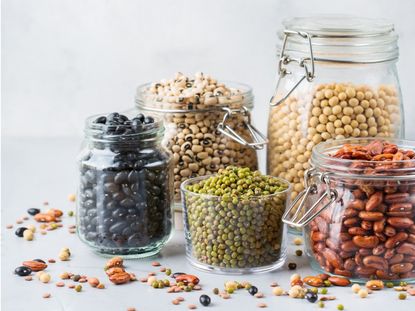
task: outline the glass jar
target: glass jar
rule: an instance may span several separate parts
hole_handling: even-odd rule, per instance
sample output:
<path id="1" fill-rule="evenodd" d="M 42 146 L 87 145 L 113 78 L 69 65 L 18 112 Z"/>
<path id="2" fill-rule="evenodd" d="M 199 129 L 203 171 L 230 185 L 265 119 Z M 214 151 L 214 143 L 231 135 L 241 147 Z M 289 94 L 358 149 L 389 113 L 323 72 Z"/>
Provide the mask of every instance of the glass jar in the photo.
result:
<path id="1" fill-rule="evenodd" d="M 364 282 L 372 278 L 393 281 L 415 282 L 415 153 L 415 142 L 396 139 L 381 140 L 373 138 L 357 138 L 320 143 L 312 150 L 311 169 L 306 173 L 305 182 L 307 188 L 295 199 L 283 218 L 286 223 L 303 229 L 305 238 L 306 252 L 313 268 L 331 274 L 351 278 L 357 282 Z M 335 159 L 332 155 L 346 144 L 351 146 L 368 144 L 372 146 L 383 144 L 385 142 L 396 144 L 399 150 L 408 150 L 404 155 L 412 154 L 411 158 L 387 161 L 349 160 L 347 156 Z M 384 151 L 378 156 L 390 159 L 392 153 Z M 297 207 L 298 215 L 290 217 L 293 207 Z M 373 147 L 364 150 L 372 153 Z"/>
<path id="2" fill-rule="evenodd" d="M 172 219 L 173 186 L 172 163 L 170 154 L 161 145 L 164 129 L 161 119 L 143 126 L 140 132 L 131 134 L 107 134 L 109 125 L 95 123 L 96 116 L 87 119 L 86 123 L 84 144 L 79 159 L 80 181 L 78 191 L 77 214 L 77 228 L 80 239 L 97 252 L 104 255 L 120 255 L 133 258 L 150 256 L 158 253 L 162 246 L 166 244 L 171 235 L 173 226 Z M 124 132 L 123 125 L 117 127 L 117 133 Z"/>
<path id="3" fill-rule="evenodd" d="M 403 137 L 404 127 L 404 119 L 401 94 L 396 65 L 398 57 L 397 35 L 392 24 L 380 19 L 357 18 L 340 16 L 318 16 L 295 18 L 283 22 L 284 30 L 280 33 L 279 60 L 278 72 L 279 78 L 271 103 L 268 127 L 267 170 L 268 174 L 285 178 L 293 184 L 292 198 L 296 197 L 304 188 L 303 179 L 305 170 L 309 168 L 309 160 L 314 146 L 322 141 L 355 137 Z"/>
<path id="4" fill-rule="evenodd" d="M 180 198 L 180 184 L 189 178 L 214 174 L 220 169 L 230 165 L 235 166 L 248 167 L 254 170 L 258 167 L 256 150 L 263 149 L 267 141 L 265 136 L 258 132 L 256 128 L 251 125 L 250 112 L 253 107 L 253 96 L 250 87 L 236 83 L 226 83 L 226 87 L 231 90 L 229 94 L 223 94 L 224 85 L 214 81 L 210 97 L 205 98 L 201 96 L 186 96 L 183 91 L 187 84 L 195 82 L 180 74 L 174 82 L 183 82 L 182 93 L 176 96 L 159 96 L 154 93 L 160 84 L 149 83 L 139 86 L 137 90 L 136 101 L 137 108 L 144 111 L 150 111 L 163 119 L 166 129 L 163 145 L 173 154 L 174 178 L 174 200 L 178 209 L 182 210 Z M 214 79 L 204 79 L 212 81 Z"/>
<path id="5" fill-rule="evenodd" d="M 181 187 L 184 212 L 184 222 L 186 242 L 186 256 L 190 263 L 197 268 L 218 273 L 235 274 L 252 273 L 269 271 L 279 268 L 284 264 L 286 257 L 286 246 L 285 235 L 286 227 L 282 222 L 282 217 L 288 203 L 291 189 L 290 184 L 282 179 L 269 176 L 274 184 L 281 190 L 272 194 L 246 197 L 225 195 L 218 196 L 190 191 L 187 187 L 196 185 L 200 188 L 211 176 L 202 176 L 184 181 Z"/>

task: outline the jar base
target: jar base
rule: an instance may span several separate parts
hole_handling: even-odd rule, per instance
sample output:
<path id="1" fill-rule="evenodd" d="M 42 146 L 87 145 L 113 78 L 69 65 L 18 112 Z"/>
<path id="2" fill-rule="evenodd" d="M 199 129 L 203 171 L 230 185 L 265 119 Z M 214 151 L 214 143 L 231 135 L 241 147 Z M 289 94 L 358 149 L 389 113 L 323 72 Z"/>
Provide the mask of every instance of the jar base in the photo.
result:
<path id="1" fill-rule="evenodd" d="M 129 250 L 128 253 L 124 254 L 123 253 L 116 250 L 112 251 L 113 252 L 106 250 L 93 249 L 94 253 L 102 257 L 109 258 L 116 256 L 122 257 L 124 259 L 140 259 L 154 256 L 158 254 L 161 250 L 164 245 L 162 245 L 158 247 L 149 251 L 144 251 L 140 250 L 140 251 Z"/>
<path id="2" fill-rule="evenodd" d="M 311 257 L 311 259 L 309 256 L 310 261 L 310 265 L 312 269 L 318 273 L 322 273 L 327 274 L 331 276 L 336 276 L 343 277 L 345 276 L 338 275 L 328 272 L 321 268 L 321 267 L 315 259 Z M 391 282 L 395 284 L 393 285 L 399 285 L 400 282 L 413 283 L 415 283 L 415 278 L 405 278 L 407 279 L 389 280 L 382 280 L 385 282 Z M 351 278 L 347 278 L 353 283 L 364 284 L 371 279 L 365 279 L 350 277 Z"/>
<path id="3" fill-rule="evenodd" d="M 274 264 L 259 267 L 243 268 L 224 268 L 216 266 L 205 264 L 198 261 L 193 257 L 189 255 L 186 255 L 187 260 L 191 265 L 197 269 L 217 274 L 238 275 L 263 273 L 272 271 L 280 268 L 284 265 L 286 258 L 286 253 L 282 253 L 280 259 L 273 263 Z"/>
<path id="4" fill-rule="evenodd" d="M 124 259 L 138 259 L 150 257 L 157 255 L 161 250 L 169 241 L 173 235 L 173 229 L 167 238 L 162 240 L 157 243 L 151 245 L 151 246 L 139 248 L 119 249 L 115 248 L 111 249 L 112 248 L 104 248 L 98 247 L 92 244 L 85 240 L 82 236 L 78 234 L 78 236 L 82 242 L 83 242 L 92 249 L 93 252 L 102 257 L 109 258 L 116 256 L 122 257 Z"/>

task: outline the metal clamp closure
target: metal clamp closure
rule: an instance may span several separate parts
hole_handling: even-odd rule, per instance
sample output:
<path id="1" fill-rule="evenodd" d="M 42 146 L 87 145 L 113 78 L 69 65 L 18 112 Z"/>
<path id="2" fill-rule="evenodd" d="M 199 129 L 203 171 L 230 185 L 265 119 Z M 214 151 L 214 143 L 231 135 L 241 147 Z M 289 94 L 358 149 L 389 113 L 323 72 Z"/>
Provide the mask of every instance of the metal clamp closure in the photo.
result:
<path id="1" fill-rule="evenodd" d="M 270 101 L 270 106 L 276 106 L 285 101 L 298 86 L 305 80 L 312 82 L 315 77 L 315 63 L 312 46 L 311 35 L 306 32 L 295 31 L 289 30 L 284 30 L 284 37 L 279 59 L 278 66 L 278 72 L 279 76 L 273 96 Z M 292 62 L 296 62 L 301 68 L 304 68 L 305 73 L 295 84 L 282 98 L 278 99 L 278 91 L 281 80 L 287 75 L 292 74 L 285 66 Z M 307 39 L 309 47 L 309 57 L 297 59 L 292 58 L 286 54 L 286 47 L 288 39 L 292 35 L 298 35 L 305 39 Z M 310 69 L 307 64 L 310 61 Z"/>
<path id="2" fill-rule="evenodd" d="M 225 112 L 222 122 L 218 123 L 217 130 L 228 137 L 245 146 L 247 146 L 257 150 L 261 150 L 268 143 L 268 139 L 256 128 L 251 124 L 251 116 L 249 110 L 244 106 L 240 109 L 233 109 L 226 107 L 222 108 Z M 249 131 L 252 142 L 249 142 L 233 130 L 227 123 L 229 119 L 238 114 L 242 114 L 247 119 L 243 122 L 243 126 Z"/>
<path id="3" fill-rule="evenodd" d="M 315 171 L 315 169 L 306 170 L 304 179 L 305 183 L 305 189 L 301 192 L 297 196 L 285 212 L 282 218 L 283 222 L 289 225 L 296 227 L 301 228 L 307 225 L 328 207 L 336 201 L 338 194 L 336 190 L 330 188 L 330 182 L 329 173 L 320 173 Z M 325 184 L 326 190 L 309 209 L 305 204 L 307 199 L 310 194 L 317 194 L 318 190 L 318 185 L 315 183 L 309 184 L 312 179 L 317 178 L 318 181 Z M 320 202 L 321 204 L 325 198 L 330 200 L 320 208 Z M 292 216 L 293 209 L 296 209 L 293 215 Z"/>

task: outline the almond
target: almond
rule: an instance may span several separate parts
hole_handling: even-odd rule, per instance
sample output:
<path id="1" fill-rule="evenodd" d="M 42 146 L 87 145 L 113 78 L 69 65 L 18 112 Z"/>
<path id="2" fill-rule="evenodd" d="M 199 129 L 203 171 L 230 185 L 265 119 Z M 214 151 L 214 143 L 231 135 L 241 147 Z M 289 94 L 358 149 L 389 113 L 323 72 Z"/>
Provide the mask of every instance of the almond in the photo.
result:
<path id="1" fill-rule="evenodd" d="M 122 267 L 123 265 L 123 260 L 122 258 L 117 256 L 110 259 L 106 264 L 105 269 L 109 269 L 115 267 Z"/>
<path id="2" fill-rule="evenodd" d="M 322 279 L 318 277 L 308 276 L 303 279 L 304 283 L 305 283 L 310 286 L 317 287 L 323 286 L 324 283 Z"/>
<path id="3" fill-rule="evenodd" d="M 24 266 L 29 268 L 33 271 L 38 272 L 36 271 L 41 271 L 47 268 L 47 264 L 44 263 L 39 261 L 25 261 L 21 264 Z"/>
<path id="4" fill-rule="evenodd" d="M 384 284 L 383 281 L 379 280 L 371 280 L 367 282 L 366 285 L 367 288 L 373 290 L 380 290 L 384 288 Z"/>
<path id="5" fill-rule="evenodd" d="M 331 276 L 333 277 L 329 277 L 329 279 L 330 283 L 336 286 L 347 286 L 351 283 L 349 279 L 341 277 L 337 277 Z"/>
<path id="6" fill-rule="evenodd" d="M 56 220 L 55 216 L 48 214 L 43 213 L 39 213 L 34 216 L 34 217 L 36 221 L 41 222 L 51 222 Z"/>
<path id="7" fill-rule="evenodd" d="M 109 276 L 119 273 L 125 272 L 124 268 L 118 267 L 115 267 L 111 268 L 107 270 L 106 269 L 106 274 Z"/>
<path id="8" fill-rule="evenodd" d="M 55 217 L 56 218 L 60 217 L 64 214 L 63 213 L 61 210 L 57 209 L 49 209 L 46 213 Z"/>
<path id="9" fill-rule="evenodd" d="M 125 272 L 120 272 L 118 273 L 117 273 L 110 275 L 109 280 L 115 284 L 117 285 L 126 283 L 130 281 L 131 277 L 129 273 Z"/>
<path id="10" fill-rule="evenodd" d="M 100 283 L 98 279 L 96 278 L 88 278 L 88 283 L 93 287 L 97 287 L 99 284 Z"/>

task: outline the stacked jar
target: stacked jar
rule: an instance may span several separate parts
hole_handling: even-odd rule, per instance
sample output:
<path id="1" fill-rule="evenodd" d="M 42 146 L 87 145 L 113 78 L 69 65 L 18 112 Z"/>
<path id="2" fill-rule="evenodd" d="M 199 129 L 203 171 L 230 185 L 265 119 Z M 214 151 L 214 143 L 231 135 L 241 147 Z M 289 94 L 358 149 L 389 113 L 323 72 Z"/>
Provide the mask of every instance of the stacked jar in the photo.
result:
<path id="1" fill-rule="evenodd" d="M 309 161 L 314 145 L 327 140 L 354 137 L 401 137 L 403 133 L 403 119 L 401 95 L 395 64 L 398 58 L 397 36 L 392 25 L 382 20 L 321 16 L 310 18 L 294 18 L 284 22 L 284 30 L 281 34 L 279 69 L 279 79 L 275 93 L 272 99 L 268 127 L 269 141 L 267 159 L 267 168 L 268 174 L 285 178 L 293 184 L 292 198 L 296 197 L 304 188 L 303 179 L 304 173 L 310 166 Z"/>
<path id="2" fill-rule="evenodd" d="M 87 119 L 84 144 L 79 159 L 80 180 L 78 192 L 77 211 L 77 228 L 80 239 L 97 252 L 106 255 L 122 255 L 128 257 L 143 257 L 156 254 L 170 238 L 173 226 L 171 210 L 173 201 L 173 184 L 171 155 L 161 146 L 160 140 L 163 136 L 164 128 L 161 120 L 156 120 L 152 117 L 141 114 L 135 115 L 130 118 L 123 114 L 113 113 L 108 115 L 95 116 Z"/>
<path id="3" fill-rule="evenodd" d="M 166 130 L 163 144 L 173 154 L 174 190 L 174 198 L 177 206 L 181 211 L 180 196 L 180 184 L 190 178 L 214 174 L 230 165 L 243 167 L 247 167 L 253 170 L 257 168 L 257 160 L 256 149 L 262 149 L 267 139 L 250 124 L 250 111 L 253 107 L 253 97 L 250 87 L 241 84 L 231 83 L 224 84 L 203 73 L 197 73 L 192 77 L 188 77 L 178 72 L 173 79 L 143 85 L 138 87 L 136 101 L 138 109 L 152 112 L 164 119 Z"/>

